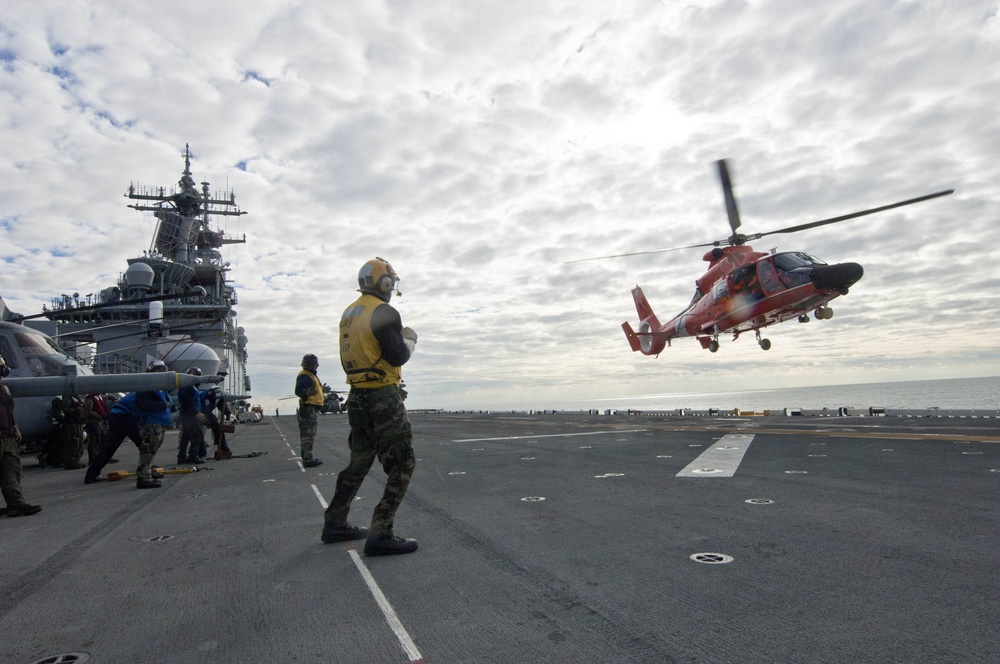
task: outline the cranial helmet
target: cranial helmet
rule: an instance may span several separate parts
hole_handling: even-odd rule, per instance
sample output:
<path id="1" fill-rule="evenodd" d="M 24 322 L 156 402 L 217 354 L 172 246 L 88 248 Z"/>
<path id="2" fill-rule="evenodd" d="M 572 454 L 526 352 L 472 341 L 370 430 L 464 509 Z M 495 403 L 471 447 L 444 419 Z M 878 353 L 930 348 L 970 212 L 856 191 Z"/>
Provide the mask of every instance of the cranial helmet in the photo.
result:
<path id="1" fill-rule="evenodd" d="M 319 362 L 317 356 L 313 354 L 306 354 L 302 359 L 301 366 L 304 368 L 314 368 L 318 367 Z"/>
<path id="2" fill-rule="evenodd" d="M 193 367 L 188 370 L 188 374 L 190 375 L 201 376 L 202 374 L 202 370 L 197 367 Z"/>
<path id="3" fill-rule="evenodd" d="M 166 372 L 167 368 L 166 364 L 160 360 L 155 360 L 149 363 L 147 368 L 147 372 Z"/>
<path id="4" fill-rule="evenodd" d="M 3 357 L 0 355 L 0 377 L 7 377 L 11 373 L 11 369 L 6 363 Z"/>
<path id="5" fill-rule="evenodd" d="M 358 274 L 359 290 L 363 293 L 372 294 L 388 302 L 399 281 L 399 277 L 388 262 L 384 259 L 377 257 L 375 259 L 367 261 L 362 267 Z"/>

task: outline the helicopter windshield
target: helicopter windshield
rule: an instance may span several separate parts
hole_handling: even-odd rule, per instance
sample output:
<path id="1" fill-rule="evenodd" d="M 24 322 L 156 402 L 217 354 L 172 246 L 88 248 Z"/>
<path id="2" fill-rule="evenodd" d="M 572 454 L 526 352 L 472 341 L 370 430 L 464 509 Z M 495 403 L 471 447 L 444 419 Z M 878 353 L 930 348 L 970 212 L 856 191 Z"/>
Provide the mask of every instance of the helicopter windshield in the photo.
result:
<path id="1" fill-rule="evenodd" d="M 789 288 L 803 285 L 809 283 L 812 268 L 817 265 L 826 265 L 826 263 L 804 252 L 785 252 L 776 254 L 772 257 L 780 279 Z"/>
<path id="2" fill-rule="evenodd" d="M 27 333 L 18 333 L 14 335 L 23 355 L 28 368 L 34 376 L 58 376 L 63 374 L 66 364 L 66 355 L 56 346 L 43 336 Z"/>

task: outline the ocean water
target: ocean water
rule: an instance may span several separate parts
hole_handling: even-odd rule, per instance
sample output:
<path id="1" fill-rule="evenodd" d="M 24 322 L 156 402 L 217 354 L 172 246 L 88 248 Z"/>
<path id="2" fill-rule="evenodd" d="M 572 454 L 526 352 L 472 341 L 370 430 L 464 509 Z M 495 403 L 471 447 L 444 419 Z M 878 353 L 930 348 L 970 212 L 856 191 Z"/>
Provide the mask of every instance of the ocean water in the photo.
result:
<path id="1" fill-rule="evenodd" d="M 885 407 L 893 409 L 1000 410 L 1000 377 L 970 378 L 805 387 L 744 391 L 700 393 L 643 395 L 624 398 L 606 398 L 585 400 L 533 407 L 563 410 L 583 410 L 632 409 L 649 411 L 662 410 L 717 408 L 721 410 L 776 410 L 785 408 L 822 409 Z M 522 404 L 519 408 L 532 408 Z"/>

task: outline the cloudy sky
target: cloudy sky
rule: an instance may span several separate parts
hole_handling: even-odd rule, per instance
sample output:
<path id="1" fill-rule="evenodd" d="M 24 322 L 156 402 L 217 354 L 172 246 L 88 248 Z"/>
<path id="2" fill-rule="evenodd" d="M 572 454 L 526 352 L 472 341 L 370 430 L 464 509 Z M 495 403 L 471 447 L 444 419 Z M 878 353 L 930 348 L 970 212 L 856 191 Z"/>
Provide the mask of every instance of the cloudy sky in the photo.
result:
<path id="1" fill-rule="evenodd" d="M 128 183 L 172 186 L 180 177 L 184 144 L 192 146 L 194 180 L 233 190 L 245 215 L 226 229 L 248 241 L 227 251 L 239 297 L 239 324 L 247 329 L 255 400 L 272 409 L 290 391 L 303 352 L 319 354 L 323 380 L 341 386 L 335 323 L 355 294 L 357 269 L 375 254 L 387 258 L 401 275 L 403 296 L 392 302 L 420 336 L 417 352 L 404 371 L 412 407 L 489 407 L 521 401 L 547 407 L 614 396 L 993 375 L 1000 375 L 996 324 L 1000 301 L 997 184 L 1000 179 L 1000 19 L 996 0 L 697 1 L 517 0 L 341 3 L 285 0 L 152 2 L 8 2 L 0 19 L 0 257 L 4 261 L 0 292 L 14 311 L 33 314 L 61 292 L 89 293 L 114 284 L 130 258 L 150 246 L 151 220 L 125 207 Z M 573 259 L 712 241 L 730 234 L 713 161 L 728 157 L 745 231 L 768 231 L 955 187 L 948 197 L 801 234 L 771 236 L 755 243 L 756 249 L 804 250 L 829 262 L 857 261 L 866 277 L 834 304 L 833 320 L 786 323 L 766 331 L 774 346 L 766 354 L 747 336 L 712 354 L 683 339 L 656 359 L 631 352 L 619 325 L 637 319 L 629 291 L 640 283 L 663 321 L 685 307 L 705 266 L 701 249 L 568 265 Z"/>

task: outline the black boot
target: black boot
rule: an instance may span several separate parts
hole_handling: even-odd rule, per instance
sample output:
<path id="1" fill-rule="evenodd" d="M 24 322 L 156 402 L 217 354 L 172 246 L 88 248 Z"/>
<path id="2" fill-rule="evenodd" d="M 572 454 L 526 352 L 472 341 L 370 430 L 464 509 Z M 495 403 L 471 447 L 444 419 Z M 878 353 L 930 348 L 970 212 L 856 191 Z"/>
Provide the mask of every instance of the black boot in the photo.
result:
<path id="1" fill-rule="evenodd" d="M 137 489 L 141 489 L 160 488 L 162 485 L 160 481 L 153 479 L 148 479 L 139 478 L 137 481 Z"/>
<path id="2" fill-rule="evenodd" d="M 416 551 L 418 547 L 416 539 L 406 539 L 389 534 L 369 537 L 364 548 L 364 552 L 366 556 L 378 556 L 402 554 L 410 553 Z"/>
<path id="3" fill-rule="evenodd" d="M 364 539 L 368 537 L 368 529 L 363 527 L 357 527 L 346 524 L 342 526 L 335 526 L 330 523 L 325 522 L 321 538 L 324 543 L 333 543 L 337 542 Z"/>

